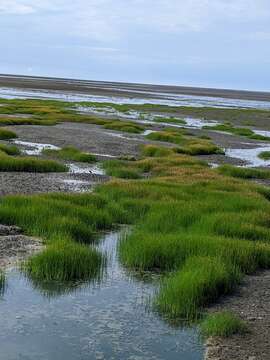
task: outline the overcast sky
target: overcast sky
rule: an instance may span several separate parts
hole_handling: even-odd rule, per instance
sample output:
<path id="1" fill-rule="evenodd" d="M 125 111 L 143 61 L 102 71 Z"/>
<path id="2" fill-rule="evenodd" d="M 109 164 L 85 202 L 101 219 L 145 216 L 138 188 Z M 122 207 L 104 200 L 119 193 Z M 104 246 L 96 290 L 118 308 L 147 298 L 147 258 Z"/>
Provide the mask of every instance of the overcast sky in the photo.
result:
<path id="1" fill-rule="evenodd" d="M 42 75 L 91 79 L 154 83 L 265 90 L 270 90 L 270 0 L 264 0 L 42 0 L 0 0 L 0 72 L 34 75 Z"/>

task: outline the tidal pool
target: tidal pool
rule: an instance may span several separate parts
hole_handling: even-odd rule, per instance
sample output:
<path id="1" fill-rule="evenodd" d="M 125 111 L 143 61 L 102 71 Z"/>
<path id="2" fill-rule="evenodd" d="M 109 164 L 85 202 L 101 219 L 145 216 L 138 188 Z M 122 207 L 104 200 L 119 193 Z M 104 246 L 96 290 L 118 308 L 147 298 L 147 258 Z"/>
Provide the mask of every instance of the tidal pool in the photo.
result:
<path id="1" fill-rule="evenodd" d="M 98 246 L 101 252 L 108 254 L 108 258 L 106 274 L 101 281 L 89 284 L 42 284 L 34 283 L 15 270 L 8 271 L 6 275 L 6 290 L 0 299 L 0 337 L 1 359 L 10 360 L 63 360 L 118 359 L 141 360 L 177 360 L 181 359 L 190 360 L 198 360 L 203 358 L 203 347 L 195 328 L 180 328 L 172 327 L 168 324 L 155 313 L 149 309 L 149 298 L 156 289 L 157 281 L 147 276 L 147 281 L 129 274 L 124 270 L 118 260 L 117 253 L 117 243 L 120 235 L 114 232 L 106 235 Z"/>

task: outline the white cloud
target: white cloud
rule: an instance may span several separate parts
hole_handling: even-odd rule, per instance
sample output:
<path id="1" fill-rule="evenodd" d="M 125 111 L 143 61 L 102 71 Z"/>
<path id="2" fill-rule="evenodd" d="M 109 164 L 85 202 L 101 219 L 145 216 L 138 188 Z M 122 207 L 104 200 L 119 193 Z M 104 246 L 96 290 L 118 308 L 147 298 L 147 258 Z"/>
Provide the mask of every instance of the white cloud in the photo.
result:
<path id="1" fill-rule="evenodd" d="M 35 10 L 33 6 L 27 4 L 23 1 L 9 0 L 0 0 L 0 15 L 1 13 L 8 14 L 16 14 L 21 15 L 30 14 L 34 12 L 35 12 Z"/>
<path id="2" fill-rule="evenodd" d="M 128 37 L 127 33 L 150 32 L 171 33 L 175 34 L 191 32 L 207 31 L 214 26 L 218 27 L 220 23 L 242 23 L 254 21 L 258 23 L 268 18 L 270 22 L 270 5 L 269 0 L 156 0 L 41 0 L 0 0 L 0 13 L 29 15 L 39 23 L 41 27 L 50 30 L 103 41 Z"/>

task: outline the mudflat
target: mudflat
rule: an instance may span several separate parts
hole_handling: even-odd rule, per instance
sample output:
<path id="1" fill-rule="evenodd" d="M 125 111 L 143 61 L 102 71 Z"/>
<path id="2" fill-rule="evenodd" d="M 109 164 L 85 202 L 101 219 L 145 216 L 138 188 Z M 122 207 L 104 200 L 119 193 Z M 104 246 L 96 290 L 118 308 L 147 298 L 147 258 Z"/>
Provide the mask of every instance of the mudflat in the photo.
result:
<path id="1" fill-rule="evenodd" d="M 261 101 L 270 101 L 270 92 L 262 92 L 222 89 L 196 87 L 176 86 L 145 84 L 136 84 L 120 82 L 95 81 L 87 80 L 39 77 L 26 76 L 0 75 L 0 87 L 12 87 L 26 89 L 49 90 L 55 90 L 67 92 L 90 93 L 93 95 L 100 95 L 145 98 L 151 97 L 158 98 L 163 98 L 164 94 L 170 94 L 212 97 L 219 97 L 233 99 L 237 99 Z"/>

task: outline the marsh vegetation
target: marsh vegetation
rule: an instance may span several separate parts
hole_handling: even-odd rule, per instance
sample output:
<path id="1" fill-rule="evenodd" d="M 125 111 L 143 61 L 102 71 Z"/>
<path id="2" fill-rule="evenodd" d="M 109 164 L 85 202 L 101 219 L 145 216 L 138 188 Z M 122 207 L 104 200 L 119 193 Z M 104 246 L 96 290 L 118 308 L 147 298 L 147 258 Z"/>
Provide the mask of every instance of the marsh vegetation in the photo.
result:
<path id="1" fill-rule="evenodd" d="M 53 193 L 43 195 L 19 196 L 13 195 L 0 198 L 0 223 L 20 226 L 25 234 L 43 239 L 46 248 L 23 263 L 21 269 L 36 287 L 46 292 L 50 292 L 48 284 L 65 282 L 70 287 L 100 280 L 106 271 L 107 257 L 97 246 L 104 232 L 118 230 L 121 225 L 131 225 L 131 230 L 122 235 L 117 247 L 117 258 L 129 276 L 147 274 L 151 280 L 157 275 L 158 280 L 151 298 L 151 309 L 169 323 L 204 319 L 201 325 L 204 336 L 227 336 L 244 330 L 244 324 L 232 314 L 226 313 L 204 316 L 206 308 L 225 294 L 230 294 L 240 283 L 245 274 L 270 267 L 270 189 L 247 181 L 247 179 L 270 179 L 270 174 L 268 170 L 221 165 L 215 170 L 197 156 L 211 155 L 215 156 L 224 155 L 224 149 L 212 141 L 210 137 L 202 132 L 195 134 L 185 129 L 173 128 L 168 124 L 186 125 L 178 116 L 199 116 L 206 119 L 227 120 L 235 117 L 240 122 L 269 118 L 269 112 L 257 110 L 170 107 L 161 105 L 120 105 L 104 103 L 90 103 L 100 108 L 110 106 L 120 112 L 135 110 L 165 114 L 154 119 L 158 127 L 148 134 L 143 134 L 146 127 L 133 121 L 104 118 L 78 113 L 75 106 L 88 106 L 89 103 L 71 103 L 48 100 L 4 100 L 1 109 L 0 125 L 53 125 L 62 122 L 78 122 L 95 125 L 104 129 L 144 135 L 140 143 L 140 152 L 134 156 L 124 155 L 119 159 L 103 161 L 101 166 L 111 178 L 109 182 L 97 186 L 92 193 L 73 194 Z M 45 149 L 41 155 L 53 160 L 23 156 L 17 147 L 2 143 L 0 147 L 0 171 L 63 172 L 68 170 L 65 161 L 93 163 L 97 157 L 71 146 L 53 150 Z M 222 131 L 254 140 L 269 140 L 249 129 L 225 123 L 206 129 Z M 0 128 L 0 139 L 11 139 L 17 136 L 12 131 Z M 4 282 L 4 277 L 0 274 L 0 295 Z M 3 117 L 16 113 L 18 117 Z M 267 160 L 268 153 L 259 156 Z M 160 122 L 168 123 L 165 128 Z M 148 139 L 152 142 L 146 145 Z"/>

